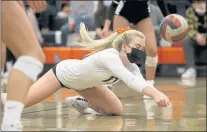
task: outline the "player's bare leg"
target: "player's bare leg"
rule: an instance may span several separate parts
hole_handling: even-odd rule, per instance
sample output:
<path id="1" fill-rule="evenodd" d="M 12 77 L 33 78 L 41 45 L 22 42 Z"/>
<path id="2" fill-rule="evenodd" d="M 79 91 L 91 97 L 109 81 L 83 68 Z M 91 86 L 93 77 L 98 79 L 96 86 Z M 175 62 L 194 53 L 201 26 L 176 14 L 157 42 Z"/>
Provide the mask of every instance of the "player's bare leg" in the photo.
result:
<path id="1" fill-rule="evenodd" d="M 146 81 L 152 85 L 154 85 L 154 83 L 156 71 L 158 61 L 157 52 L 157 47 L 155 33 L 154 28 L 152 22 L 150 18 L 146 18 L 142 20 L 137 24 L 137 30 L 138 30 L 144 34 L 146 38 L 146 47 L 145 45 L 146 55 L 145 67 L 146 75 Z M 150 97 L 144 96 L 145 98 L 149 98 Z"/>
<path id="2" fill-rule="evenodd" d="M 121 16 L 115 15 L 114 17 L 113 28 L 114 32 L 119 28 L 124 28 L 128 26 L 129 24 L 128 20 L 125 18 Z"/>
<path id="3" fill-rule="evenodd" d="M 158 60 L 157 55 L 157 47 L 155 33 L 154 28 L 152 22 L 150 18 L 146 18 L 144 19 L 137 24 L 137 30 L 138 30 L 144 34 L 146 38 L 146 49 L 145 47 L 147 57 L 146 58 L 145 68 L 146 70 L 146 80 L 152 84 L 153 86 L 154 84 L 154 82 L 156 70 Z"/>
<path id="4" fill-rule="evenodd" d="M 95 87 L 78 91 L 77 92 L 83 97 L 78 96 L 70 97 L 66 98 L 66 102 L 71 104 L 72 102 L 72 106 L 76 108 L 80 113 L 88 113 L 87 108 L 90 108 L 103 115 L 121 115 L 123 110 L 123 108 L 122 104 L 116 95 L 109 89 L 104 86 L 97 86 L 99 87 Z"/>
<path id="5" fill-rule="evenodd" d="M 1 72 L 4 68 L 6 57 L 6 47 L 4 43 L 2 41 L 1 44 Z"/>
<path id="6" fill-rule="evenodd" d="M 4 69 L 4 68 L 6 57 L 6 47 L 4 43 L 2 41 L 1 43 L 1 73 Z M 3 99 L 2 94 L 1 96 L 1 106 L 3 106 L 2 102 L 4 101 L 2 101 Z M 2 75 L 1 77 L 1 82 L 2 80 Z M 1 91 L 2 93 L 2 88 Z"/>
<path id="7" fill-rule="evenodd" d="M 18 2 L 14 1 L 2 1 L 2 40 L 11 51 L 17 58 L 17 62 L 15 63 L 14 67 L 9 76 L 8 81 L 8 95 L 7 100 L 5 103 L 5 111 L 2 123 L 3 127 L 4 128 L 13 124 L 20 121 L 22 110 L 24 106 L 23 102 L 30 86 L 36 79 L 38 74 L 42 71 L 43 68 L 44 56 L 43 52 L 37 40 L 33 30 L 31 26 L 23 9 Z M 12 128 L 8 130 L 17 130 Z"/>
<path id="8" fill-rule="evenodd" d="M 89 101 L 84 101 L 80 102 L 81 104 L 77 104 L 80 105 L 82 104 L 82 106 L 81 106 L 83 110 L 88 107 L 91 108 L 96 111 L 103 114 L 112 114 L 119 115 L 122 113 L 123 107 L 120 101 L 112 91 L 105 87 L 101 86 L 99 87 L 95 87 L 82 90 L 78 91 L 77 92 L 86 99 Z M 29 107 L 38 103 L 42 101 L 46 98 L 50 96 L 55 93 L 55 92 L 61 88 L 61 86 L 59 82 L 52 71 L 50 70 L 33 84 L 30 88 L 27 96 L 24 103 L 25 105 L 25 107 Z"/>

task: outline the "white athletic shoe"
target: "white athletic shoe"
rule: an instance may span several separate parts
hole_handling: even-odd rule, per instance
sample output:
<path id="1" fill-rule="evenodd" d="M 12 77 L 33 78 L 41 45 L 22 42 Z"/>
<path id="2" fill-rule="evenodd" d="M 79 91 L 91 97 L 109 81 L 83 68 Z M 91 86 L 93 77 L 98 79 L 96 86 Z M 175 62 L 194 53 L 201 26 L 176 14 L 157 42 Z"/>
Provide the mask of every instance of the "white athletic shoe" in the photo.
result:
<path id="1" fill-rule="evenodd" d="M 1 124 L 1 130 L 4 131 L 23 131 L 23 128 L 21 123 L 19 122 L 14 123 L 16 124 Z"/>
<path id="2" fill-rule="evenodd" d="M 80 96 L 74 96 L 72 97 L 67 97 L 65 100 L 66 104 L 67 103 L 71 106 L 73 106 L 76 110 L 82 114 L 86 114 L 87 112 L 88 105 L 88 101 L 82 97 Z"/>
<path id="3" fill-rule="evenodd" d="M 191 87 L 195 87 L 196 85 L 196 79 L 194 78 L 190 79 L 181 79 L 181 80 L 180 84 L 186 86 Z"/>
<path id="4" fill-rule="evenodd" d="M 191 79 L 196 78 L 196 69 L 194 68 L 188 68 L 181 76 L 182 79 Z"/>

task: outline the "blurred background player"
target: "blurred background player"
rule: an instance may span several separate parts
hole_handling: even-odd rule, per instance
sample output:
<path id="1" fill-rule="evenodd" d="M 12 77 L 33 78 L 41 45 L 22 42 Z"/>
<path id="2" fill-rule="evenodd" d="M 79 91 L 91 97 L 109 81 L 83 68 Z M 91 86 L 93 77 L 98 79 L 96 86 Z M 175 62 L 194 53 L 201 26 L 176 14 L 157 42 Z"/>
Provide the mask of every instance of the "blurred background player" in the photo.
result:
<path id="1" fill-rule="evenodd" d="M 94 21 L 95 22 L 96 30 L 96 36 L 99 40 L 100 39 L 102 35 L 102 31 L 104 26 L 104 20 L 106 20 L 107 12 L 110 8 L 110 6 L 112 2 L 113 1 L 97 1 L 97 3 L 95 5 Z M 110 31 L 109 33 L 111 33 Z"/>
<path id="2" fill-rule="evenodd" d="M 95 29 L 94 18 L 94 1 L 88 1 L 82 0 L 80 1 L 70 1 L 69 3 L 71 11 L 68 17 L 68 23 L 67 23 L 61 27 L 61 31 L 62 33 L 61 38 L 62 36 L 62 45 L 67 45 L 68 35 L 70 33 L 74 33 L 76 34 L 74 39 L 77 40 L 81 39 L 78 36 L 79 30 L 79 26 L 81 22 L 84 22 L 87 26 L 88 30 L 90 30 L 90 31 Z"/>
<path id="3" fill-rule="evenodd" d="M 155 74 L 158 61 L 157 52 L 157 46 L 156 41 L 155 32 L 152 21 L 149 14 L 150 10 L 149 2 L 147 1 L 130 1 L 114 0 L 112 4 L 108 13 L 107 19 L 104 26 L 103 33 L 103 37 L 105 37 L 108 33 L 110 26 L 112 18 L 113 20 L 113 27 L 114 31 L 118 28 L 126 27 L 127 26 L 131 23 L 135 25 L 135 29 L 142 32 L 146 37 L 146 55 L 147 53 L 145 64 L 146 78 L 147 82 L 153 85 L 154 85 Z M 163 1 L 161 1 L 162 3 L 158 3 L 160 6 L 162 11 L 167 10 L 164 8 Z M 113 14 L 115 14 L 114 18 L 113 19 Z"/>
<path id="4" fill-rule="evenodd" d="M 204 54 L 206 54 L 202 56 L 205 56 L 204 60 L 207 60 L 206 56 L 207 56 L 206 34 L 207 23 L 206 0 L 192 0 L 192 6 L 187 9 L 186 12 L 186 18 L 188 22 L 189 26 L 189 31 L 186 37 L 183 42 L 183 46 L 186 60 L 186 71 L 180 76 L 184 79 L 195 79 L 196 77 L 196 73 L 195 62 L 196 58 L 201 59 L 201 55 Z"/>
<path id="5" fill-rule="evenodd" d="M 44 54 L 36 37 L 31 25 L 28 20 L 26 14 L 24 11 L 23 1 L 2 1 L 2 41 L 15 56 L 17 59 L 11 72 L 8 79 L 8 96 L 4 106 L 4 113 L 1 127 L 2 131 L 17 131 L 22 130 L 20 121 L 21 115 L 24 105 L 23 103 L 29 89 L 29 88 L 36 79 L 38 75 L 42 72 L 43 68 L 43 64 L 45 60 Z M 38 12 L 42 12 L 46 7 L 46 1 L 28 1 L 32 9 Z M 2 58 L 6 58 L 3 55 Z"/>
<path id="6" fill-rule="evenodd" d="M 161 21 L 165 18 L 164 17 L 160 9 L 156 4 L 150 3 L 149 2 L 150 13 L 150 17 L 152 21 L 155 32 L 156 38 L 156 42 L 158 45 L 158 47 L 161 41 L 162 43 L 162 38 L 160 36 L 160 25 Z"/>

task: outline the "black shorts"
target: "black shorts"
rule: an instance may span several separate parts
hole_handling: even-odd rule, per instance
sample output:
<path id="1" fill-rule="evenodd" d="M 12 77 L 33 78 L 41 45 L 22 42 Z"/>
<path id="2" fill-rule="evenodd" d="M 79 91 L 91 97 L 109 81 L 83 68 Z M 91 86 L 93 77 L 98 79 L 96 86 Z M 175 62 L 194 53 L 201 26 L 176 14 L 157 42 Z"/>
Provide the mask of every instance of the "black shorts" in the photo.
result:
<path id="1" fill-rule="evenodd" d="M 16 60 L 16 58 L 8 48 L 7 47 L 6 56 L 6 60 L 9 61 L 13 61 L 13 64 Z"/>
<path id="2" fill-rule="evenodd" d="M 62 88 L 63 87 L 68 88 L 68 87 L 67 87 L 61 83 L 59 79 L 57 77 L 56 71 L 57 63 L 56 65 L 52 67 L 52 70 L 54 74 L 59 82 Z M 69 88 L 69 89 L 70 89 L 71 88 Z"/>
<path id="3" fill-rule="evenodd" d="M 124 17 L 125 18 L 130 22 L 128 23 L 132 23 L 136 25 L 137 24 L 142 20 L 146 18 L 150 17 L 150 8 L 147 0 L 145 1 L 125 1 L 127 2 L 120 1 L 115 11 L 115 15 L 119 15 Z"/>

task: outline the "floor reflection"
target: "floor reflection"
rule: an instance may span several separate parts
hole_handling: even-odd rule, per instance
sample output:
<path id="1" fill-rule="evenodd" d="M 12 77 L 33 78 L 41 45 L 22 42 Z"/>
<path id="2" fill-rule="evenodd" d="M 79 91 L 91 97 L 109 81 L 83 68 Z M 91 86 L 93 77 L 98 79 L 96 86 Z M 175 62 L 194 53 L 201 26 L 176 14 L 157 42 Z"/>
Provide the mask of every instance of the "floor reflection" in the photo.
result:
<path id="1" fill-rule="evenodd" d="M 30 108 L 24 110 L 23 118 L 22 121 L 24 125 L 24 130 L 55 131 L 202 131 L 206 130 L 206 90 L 205 79 L 197 80 L 196 86 L 191 86 L 179 85 L 180 80 L 176 79 L 159 79 L 156 82 L 156 87 L 163 92 L 169 97 L 170 101 L 170 105 L 165 108 L 159 108 L 152 99 L 143 99 L 141 94 L 135 92 L 124 85 L 120 83 L 113 87 L 113 92 L 120 98 L 122 102 L 124 107 L 124 111 L 123 116 L 100 116 L 93 114 L 80 115 L 75 109 L 68 107 L 66 103 L 61 103 L 67 95 L 76 95 L 77 93 L 73 91 L 63 89 L 53 96 L 50 97 L 44 101 L 44 102 Z"/>

